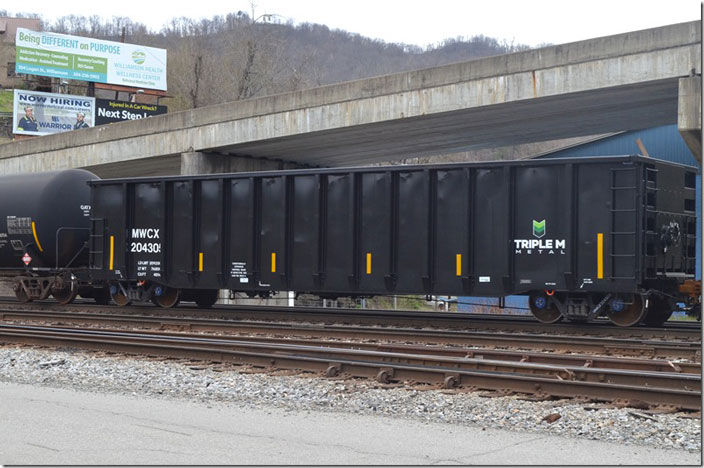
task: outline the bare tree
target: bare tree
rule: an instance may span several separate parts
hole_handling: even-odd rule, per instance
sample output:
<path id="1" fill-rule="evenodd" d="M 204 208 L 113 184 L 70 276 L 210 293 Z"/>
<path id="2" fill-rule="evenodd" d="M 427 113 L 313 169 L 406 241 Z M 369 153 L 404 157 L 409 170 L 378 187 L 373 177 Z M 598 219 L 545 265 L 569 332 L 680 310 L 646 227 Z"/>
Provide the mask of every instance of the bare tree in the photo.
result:
<path id="1" fill-rule="evenodd" d="M 172 94 L 182 97 L 176 108 L 195 108 L 210 104 L 206 95 L 207 87 L 214 85 L 219 70 L 214 69 L 215 59 L 208 49 L 208 37 L 202 33 L 202 26 L 187 18 L 182 18 L 177 21 L 173 21 L 169 26 L 170 32 L 178 37 L 176 44 L 169 51 L 168 78 Z"/>
<path id="2" fill-rule="evenodd" d="M 59 18 L 52 24 L 45 25 L 46 30 L 70 34 L 84 35 L 107 40 L 119 40 L 124 27 L 127 42 L 163 48 L 168 51 L 168 77 L 170 98 L 164 101 L 173 111 L 256 97 L 367 77 L 438 65 L 526 49 L 526 46 L 479 35 L 447 39 L 433 46 L 424 48 L 406 44 L 387 43 L 342 30 L 333 30 L 323 25 L 305 23 L 296 25 L 282 23 L 277 15 L 269 13 L 257 15 L 255 5 L 251 4 L 251 12 L 240 11 L 207 19 L 174 18 L 158 32 L 152 32 L 144 25 L 121 16 L 103 20 L 97 16 L 83 17 L 72 15 Z"/>

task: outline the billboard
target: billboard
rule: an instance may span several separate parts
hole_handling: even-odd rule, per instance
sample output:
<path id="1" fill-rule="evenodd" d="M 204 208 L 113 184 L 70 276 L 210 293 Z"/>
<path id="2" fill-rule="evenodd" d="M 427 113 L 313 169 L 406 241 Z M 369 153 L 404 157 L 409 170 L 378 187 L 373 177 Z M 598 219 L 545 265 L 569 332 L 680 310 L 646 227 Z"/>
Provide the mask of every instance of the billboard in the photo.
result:
<path id="1" fill-rule="evenodd" d="M 28 74 L 113 84 L 148 89 L 167 90 L 166 76 L 167 50 L 131 44 L 99 40 L 83 37 L 35 31 L 18 27 L 16 35 L 16 73 Z"/>
<path id="2" fill-rule="evenodd" d="M 13 121 L 13 133 L 29 135 L 46 135 L 84 128 L 93 127 L 95 120 L 95 98 L 88 97 L 18 90 L 14 90 Z"/>
<path id="3" fill-rule="evenodd" d="M 96 99 L 96 109 L 95 124 L 100 125 L 131 120 L 136 120 L 156 115 L 167 114 L 167 106 L 128 102 L 103 99 Z"/>

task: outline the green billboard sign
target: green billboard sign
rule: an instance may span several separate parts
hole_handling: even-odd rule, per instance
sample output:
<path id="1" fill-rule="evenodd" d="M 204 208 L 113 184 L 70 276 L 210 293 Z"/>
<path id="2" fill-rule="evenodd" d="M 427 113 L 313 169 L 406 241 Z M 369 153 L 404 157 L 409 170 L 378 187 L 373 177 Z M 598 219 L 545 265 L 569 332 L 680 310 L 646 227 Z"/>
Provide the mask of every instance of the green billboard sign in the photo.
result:
<path id="1" fill-rule="evenodd" d="M 166 73 L 166 50 L 131 44 L 111 42 L 82 37 L 43 32 L 39 32 L 18 28 L 16 36 L 16 72 L 20 73 L 113 84 L 132 87 L 163 90 L 167 90 Z"/>

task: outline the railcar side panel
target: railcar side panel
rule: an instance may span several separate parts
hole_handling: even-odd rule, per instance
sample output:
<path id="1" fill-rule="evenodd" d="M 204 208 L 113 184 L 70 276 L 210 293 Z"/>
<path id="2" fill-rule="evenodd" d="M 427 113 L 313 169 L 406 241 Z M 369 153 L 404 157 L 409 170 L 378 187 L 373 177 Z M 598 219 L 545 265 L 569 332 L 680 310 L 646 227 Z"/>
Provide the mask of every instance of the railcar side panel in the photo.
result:
<path id="1" fill-rule="evenodd" d="M 195 216 L 197 229 L 194 235 L 195 241 L 195 247 L 190 250 L 195 256 L 194 261 L 197 271 L 195 287 L 207 289 L 211 289 L 223 286 L 223 264 L 226 260 L 223 255 L 223 244 L 222 240 L 224 212 L 223 201 L 223 179 L 199 181 L 197 185 L 196 208 Z M 177 251 L 175 255 L 181 255 Z"/>
<path id="2" fill-rule="evenodd" d="M 229 245 L 229 265 L 229 288 L 235 290 L 249 287 L 255 280 L 253 273 L 255 269 L 254 265 L 256 245 L 254 240 L 259 238 L 255 233 L 256 228 L 255 221 L 255 200 L 254 179 L 250 177 L 227 180 L 230 185 L 229 195 L 230 199 L 229 204 L 230 219 L 229 228 L 229 237 L 227 241 Z"/>
<path id="3" fill-rule="evenodd" d="M 290 275 L 288 287 L 298 291 L 307 291 L 316 289 L 315 278 L 319 271 L 320 253 L 319 241 L 320 203 L 320 186 L 319 177 L 314 175 L 298 176 L 292 178 L 292 198 L 290 208 L 290 243 L 287 248 L 290 252 Z"/>
<path id="4" fill-rule="evenodd" d="M 127 184 L 110 184 L 101 186 L 99 190 L 93 190 L 91 198 L 94 238 L 97 245 L 92 249 L 95 253 L 91 262 L 91 267 L 97 276 L 103 275 L 104 279 L 129 279 L 127 268 Z M 99 256 L 102 261 L 97 261 L 94 256 Z"/>
<path id="5" fill-rule="evenodd" d="M 167 258 L 168 272 L 167 276 L 169 283 L 177 287 L 192 287 L 195 268 L 193 243 L 195 226 L 194 221 L 194 181 L 175 181 L 167 183 L 167 191 L 171 200 L 168 221 L 168 235 L 165 240 L 164 250 Z"/>
<path id="6" fill-rule="evenodd" d="M 325 222 L 322 232 L 326 233 L 323 249 L 325 256 L 323 263 L 324 267 L 321 289 L 327 291 L 345 291 L 353 289 L 356 275 L 355 255 L 359 248 L 355 228 L 355 211 L 354 188 L 355 176 L 352 172 L 345 174 L 330 174 L 327 179 Z"/>
<path id="7" fill-rule="evenodd" d="M 569 193 L 565 193 L 565 166 L 548 166 L 546 167 L 519 167 L 515 169 L 514 196 L 515 201 L 514 230 L 511 249 L 514 257 L 515 287 L 516 291 L 528 291 L 536 289 L 565 289 L 567 285 L 565 273 L 569 271 L 569 258 L 575 246 L 569 243 L 571 220 L 567 206 L 570 201 Z"/>
<path id="8" fill-rule="evenodd" d="M 399 173 L 398 180 L 398 195 L 395 201 L 398 211 L 398 218 L 396 244 L 396 288 L 401 291 L 418 291 L 422 293 L 429 291 L 428 279 L 429 263 L 429 246 L 430 232 L 435 228 L 428 223 L 430 210 L 429 201 L 429 171 L 404 171 Z"/>
<path id="9" fill-rule="evenodd" d="M 473 202 L 474 224 L 474 240 L 473 244 L 474 270 L 474 288 L 472 294 L 482 296 L 500 296 L 511 287 L 506 283 L 510 281 L 509 259 L 512 255 L 509 234 L 509 180 L 507 180 L 507 170 L 501 167 L 484 168 L 478 167 L 475 171 L 475 197 Z"/>
<path id="10" fill-rule="evenodd" d="M 131 205 L 132 219 L 127 232 L 127 252 L 129 259 L 127 263 L 129 277 L 144 281 L 148 280 L 160 282 L 164 281 L 164 246 L 166 241 L 164 228 L 165 210 L 165 202 L 164 183 L 141 183 L 133 185 L 134 193 Z"/>
<path id="11" fill-rule="evenodd" d="M 467 274 L 468 257 L 470 252 L 469 213 L 469 171 L 463 169 L 434 171 L 435 183 L 435 192 L 433 198 L 433 205 L 434 219 L 430 222 L 434 224 L 435 238 L 433 270 L 433 291 L 448 294 L 452 291 L 462 291 L 469 285 L 463 279 Z"/>
<path id="12" fill-rule="evenodd" d="M 359 218 L 360 230 L 360 248 L 357 253 L 357 261 L 362 267 L 358 275 L 358 288 L 378 294 L 383 294 L 393 289 L 390 282 L 392 233 L 391 226 L 393 219 L 391 207 L 392 183 L 391 172 L 378 173 L 373 172 L 361 174 L 360 214 Z"/>
<path id="13" fill-rule="evenodd" d="M 260 180 L 259 188 L 261 195 L 261 209 L 258 214 L 261 218 L 261 223 L 259 233 L 260 242 L 259 247 L 260 285 L 271 290 L 281 290 L 286 288 L 286 271 L 287 251 L 285 242 L 287 231 L 286 221 L 287 215 L 286 185 L 287 181 L 285 177 L 265 177 Z"/>

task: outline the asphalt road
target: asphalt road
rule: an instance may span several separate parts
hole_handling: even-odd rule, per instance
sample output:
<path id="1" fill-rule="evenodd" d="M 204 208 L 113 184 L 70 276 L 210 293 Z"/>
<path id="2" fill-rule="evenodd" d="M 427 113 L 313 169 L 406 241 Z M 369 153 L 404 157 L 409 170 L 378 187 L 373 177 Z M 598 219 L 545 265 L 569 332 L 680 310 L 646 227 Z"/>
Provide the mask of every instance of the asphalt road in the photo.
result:
<path id="1" fill-rule="evenodd" d="M 320 464 L 373 465 L 388 464 L 416 465 L 449 464 L 514 465 L 593 464 L 666 465 L 679 464 L 700 465 L 701 455 L 682 451 L 662 450 L 554 436 L 420 422 L 382 417 L 347 415 L 309 411 L 289 412 L 277 409 L 244 408 L 219 403 L 207 404 L 136 396 L 80 392 L 70 390 L 0 383 L 0 463 L 7 465 L 17 464 L 48 465 L 64 464 L 81 465 L 95 464 L 104 465 L 182 464 L 193 465 L 234 464 Z"/>

